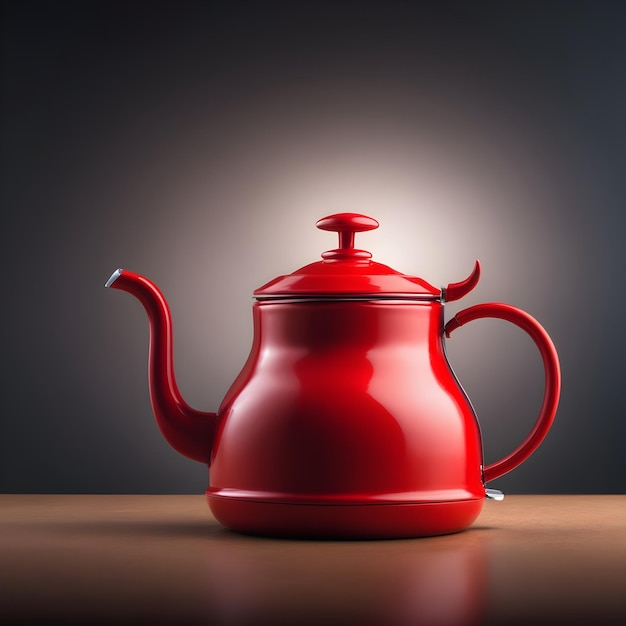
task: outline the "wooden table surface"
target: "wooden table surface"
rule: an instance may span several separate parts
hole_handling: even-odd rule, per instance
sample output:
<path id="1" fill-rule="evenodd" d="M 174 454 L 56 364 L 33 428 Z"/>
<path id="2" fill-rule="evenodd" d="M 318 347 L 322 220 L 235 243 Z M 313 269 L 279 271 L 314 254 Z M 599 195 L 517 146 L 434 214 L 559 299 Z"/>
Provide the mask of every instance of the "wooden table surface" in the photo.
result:
<path id="1" fill-rule="evenodd" d="M 482 515 L 470 529 L 454 535 L 408 540 L 374 541 L 309 541 L 265 539 L 234 534 L 220 527 L 211 516 L 203 496 L 0 495 L 0 622 L 91 624 L 122 624 L 295 625 L 425 625 L 460 626 L 467 624 L 626 624 L 626 496 L 507 496 L 503 502 L 486 502 Z"/>

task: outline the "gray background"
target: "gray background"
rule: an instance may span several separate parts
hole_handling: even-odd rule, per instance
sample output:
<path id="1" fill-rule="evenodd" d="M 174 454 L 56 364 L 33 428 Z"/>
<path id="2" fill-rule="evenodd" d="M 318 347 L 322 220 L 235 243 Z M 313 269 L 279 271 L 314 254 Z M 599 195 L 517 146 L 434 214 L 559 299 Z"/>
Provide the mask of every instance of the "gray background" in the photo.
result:
<path id="1" fill-rule="evenodd" d="M 491 485 L 509 492 L 620 493 L 626 490 L 626 446 L 624 378 L 624 203 L 626 199 L 626 2 L 536 2 L 4 2 L 2 21 L 2 338 L 0 490 L 7 492 L 92 492 L 201 493 L 206 486 L 206 468 L 176 455 L 161 437 L 151 415 L 146 384 L 147 320 L 138 303 L 127 294 L 103 289 L 103 283 L 118 265 L 151 277 L 167 295 L 175 319 L 177 380 L 188 403 L 214 411 L 245 359 L 251 342 L 251 291 L 272 278 L 319 258 L 320 252 L 335 246 L 333 235 L 315 230 L 316 219 L 338 211 L 359 211 L 378 218 L 380 230 L 359 235 L 359 246 L 372 250 L 376 260 L 439 285 L 463 279 L 479 257 L 485 270 L 478 288 L 446 314 L 480 301 L 501 300 L 522 307 L 539 319 L 553 337 L 562 359 L 564 391 L 556 423 L 539 451 L 521 467 Z M 448 343 L 450 359 L 480 414 L 488 463 L 509 452 L 530 429 L 541 400 L 541 360 L 525 335 L 499 322 L 480 322 L 458 331 Z"/>

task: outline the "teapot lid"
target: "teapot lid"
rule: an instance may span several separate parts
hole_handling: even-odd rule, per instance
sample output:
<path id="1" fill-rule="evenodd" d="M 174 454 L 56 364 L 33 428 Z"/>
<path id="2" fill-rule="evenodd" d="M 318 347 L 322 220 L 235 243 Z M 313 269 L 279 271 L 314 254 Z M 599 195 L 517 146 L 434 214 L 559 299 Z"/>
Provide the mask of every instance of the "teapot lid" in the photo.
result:
<path id="1" fill-rule="evenodd" d="M 365 298 L 370 299 L 397 298 L 425 300 L 444 299 L 445 290 L 437 288 L 420 278 L 400 273 L 385 265 L 371 260 L 372 253 L 354 247 L 355 233 L 377 229 L 379 224 L 375 219 L 357 213 L 343 213 L 327 216 L 317 221 L 316 225 L 318 229 L 337 232 L 339 237 L 339 247 L 322 253 L 322 260 L 307 265 L 288 275 L 278 277 L 254 291 L 254 295 L 258 300 L 294 298 Z"/>

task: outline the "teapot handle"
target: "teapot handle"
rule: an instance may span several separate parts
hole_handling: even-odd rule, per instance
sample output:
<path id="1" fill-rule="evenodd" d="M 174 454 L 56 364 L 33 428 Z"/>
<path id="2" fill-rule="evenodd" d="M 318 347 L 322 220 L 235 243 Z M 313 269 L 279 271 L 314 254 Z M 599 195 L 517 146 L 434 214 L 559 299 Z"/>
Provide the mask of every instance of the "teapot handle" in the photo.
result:
<path id="1" fill-rule="evenodd" d="M 444 331 L 447 338 L 457 328 L 471 321 L 482 318 L 497 318 L 513 323 L 526 332 L 531 338 L 541 353 L 545 374 L 545 383 L 543 401 L 538 417 L 532 429 L 524 441 L 507 456 L 485 467 L 484 472 L 485 481 L 490 481 L 512 470 L 528 458 L 537 448 L 545 437 L 555 418 L 559 400 L 561 384 L 561 375 L 558 355 L 551 339 L 543 327 L 529 314 L 511 305 L 499 303 L 485 303 L 470 307 L 459 312 L 445 325 Z"/>

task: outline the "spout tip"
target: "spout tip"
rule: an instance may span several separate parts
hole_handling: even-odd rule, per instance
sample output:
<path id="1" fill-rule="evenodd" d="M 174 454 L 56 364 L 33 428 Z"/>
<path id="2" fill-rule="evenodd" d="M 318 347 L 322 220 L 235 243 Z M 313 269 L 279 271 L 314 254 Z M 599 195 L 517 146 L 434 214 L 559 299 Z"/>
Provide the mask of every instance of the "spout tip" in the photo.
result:
<path id="1" fill-rule="evenodd" d="M 106 280 L 105 287 L 107 288 L 111 287 L 116 280 L 120 277 L 123 271 L 120 267 L 118 269 L 114 271 L 107 281 Z"/>

